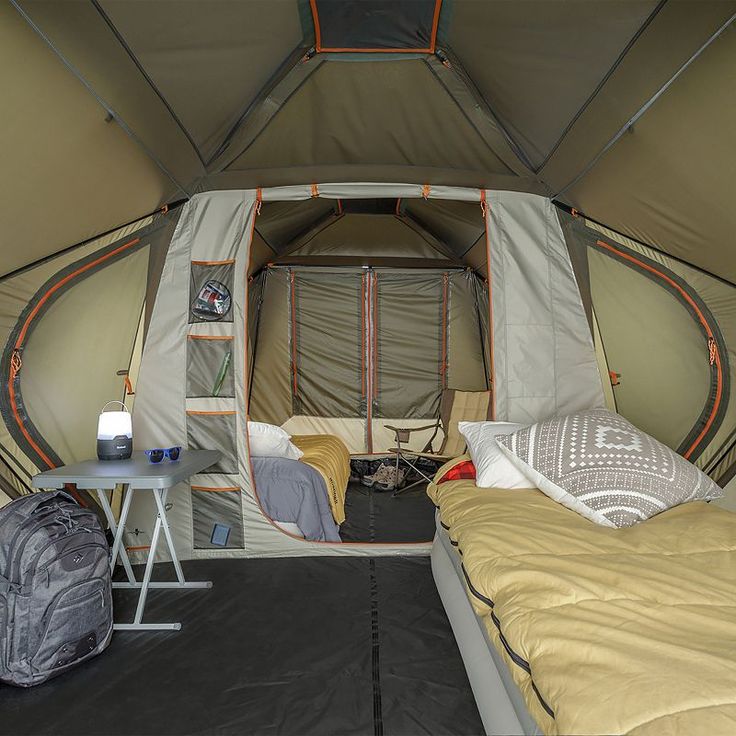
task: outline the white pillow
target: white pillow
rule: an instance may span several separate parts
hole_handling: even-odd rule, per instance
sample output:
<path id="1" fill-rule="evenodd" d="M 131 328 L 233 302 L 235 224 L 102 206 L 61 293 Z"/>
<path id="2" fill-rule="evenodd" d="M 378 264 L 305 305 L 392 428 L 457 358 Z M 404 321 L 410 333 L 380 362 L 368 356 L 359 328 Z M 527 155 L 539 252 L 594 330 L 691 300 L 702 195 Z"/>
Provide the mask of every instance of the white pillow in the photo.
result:
<path id="1" fill-rule="evenodd" d="M 462 436 L 466 439 L 468 450 L 476 470 L 476 486 L 485 488 L 518 489 L 537 488 L 509 459 L 497 444 L 494 438 L 498 435 L 509 434 L 523 428 L 524 425 L 506 422 L 484 421 L 486 422 L 459 422 L 458 427 Z"/>
<path id="2" fill-rule="evenodd" d="M 290 435 L 283 429 L 271 424 L 249 421 L 248 429 L 250 456 L 255 457 L 273 457 L 297 460 L 303 456 L 303 452 L 296 447 L 290 440 Z"/>

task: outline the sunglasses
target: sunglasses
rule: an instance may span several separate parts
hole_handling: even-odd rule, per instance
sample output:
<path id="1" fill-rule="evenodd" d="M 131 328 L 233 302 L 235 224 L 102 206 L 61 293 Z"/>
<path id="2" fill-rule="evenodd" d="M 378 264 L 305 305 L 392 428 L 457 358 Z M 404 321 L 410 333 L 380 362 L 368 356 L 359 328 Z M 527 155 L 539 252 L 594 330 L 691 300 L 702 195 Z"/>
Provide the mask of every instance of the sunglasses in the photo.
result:
<path id="1" fill-rule="evenodd" d="M 177 446 L 166 449 L 153 449 L 145 450 L 145 453 L 151 463 L 160 463 L 166 456 L 171 462 L 176 461 L 179 459 L 181 448 Z"/>

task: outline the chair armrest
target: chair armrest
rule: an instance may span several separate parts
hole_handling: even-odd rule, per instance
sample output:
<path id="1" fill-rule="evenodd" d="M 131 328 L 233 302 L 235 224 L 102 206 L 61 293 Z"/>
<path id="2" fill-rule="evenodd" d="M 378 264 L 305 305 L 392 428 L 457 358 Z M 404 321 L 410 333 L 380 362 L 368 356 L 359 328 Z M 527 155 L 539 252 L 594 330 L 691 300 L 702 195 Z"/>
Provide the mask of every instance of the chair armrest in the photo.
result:
<path id="1" fill-rule="evenodd" d="M 410 433 L 416 431 L 420 431 L 437 428 L 437 423 L 433 423 L 435 424 L 418 427 L 404 428 L 400 428 L 389 425 L 385 425 L 385 429 L 396 432 L 405 432 Z"/>

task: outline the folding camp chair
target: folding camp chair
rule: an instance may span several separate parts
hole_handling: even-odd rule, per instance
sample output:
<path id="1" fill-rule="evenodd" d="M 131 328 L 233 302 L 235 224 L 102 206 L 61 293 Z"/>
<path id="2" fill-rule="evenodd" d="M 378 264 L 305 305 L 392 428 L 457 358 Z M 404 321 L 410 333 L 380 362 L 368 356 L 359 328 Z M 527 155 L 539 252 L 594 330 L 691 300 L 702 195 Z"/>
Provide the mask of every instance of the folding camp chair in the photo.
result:
<path id="1" fill-rule="evenodd" d="M 442 394 L 438 419 L 434 424 L 411 428 L 401 428 L 387 425 L 386 428 L 394 432 L 396 446 L 389 451 L 396 454 L 396 477 L 399 478 L 399 466 L 402 461 L 421 477 L 418 480 L 400 489 L 396 489 L 392 495 L 395 496 L 426 481 L 431 483 L 432 479 L 416 466 L 416 458 L 424 458 L 445 462 L 464 453 L 466 443 L 458 429 L 458 421 L 485 421 L 492 418 L 492 391 L 469 392 L 452 389 L 445 389 Z M 433 429 L 434 433 L 422 451 L 409 450 L 401 445 L 410 441 L 411 433 Z M 436 453 L 433 449 L 433 443 L 440 429 L 443 433 L 443 440 Z M 414 458 L 413 462 L 408 457 Z"/>

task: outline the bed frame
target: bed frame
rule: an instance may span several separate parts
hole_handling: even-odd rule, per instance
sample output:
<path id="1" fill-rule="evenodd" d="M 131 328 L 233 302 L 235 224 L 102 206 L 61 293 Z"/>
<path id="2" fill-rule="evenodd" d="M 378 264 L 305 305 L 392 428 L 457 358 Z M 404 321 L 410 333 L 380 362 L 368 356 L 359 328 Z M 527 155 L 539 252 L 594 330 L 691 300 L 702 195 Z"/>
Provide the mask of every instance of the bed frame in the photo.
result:
<path id="1" fill-rule="evenodd" d="M 490 736 L 535 736 L 542 731 L 527 710 L 522 694 L 513 680 L 501 656 L 488 636 L 484 625 L 473 609 L 466 592 L 458 554 L 451 544 L 449 537 L 436 519 L 437 530 L 431 553 L 431 563 L 434 579 L 460 651 L 486 734 Z"/>

